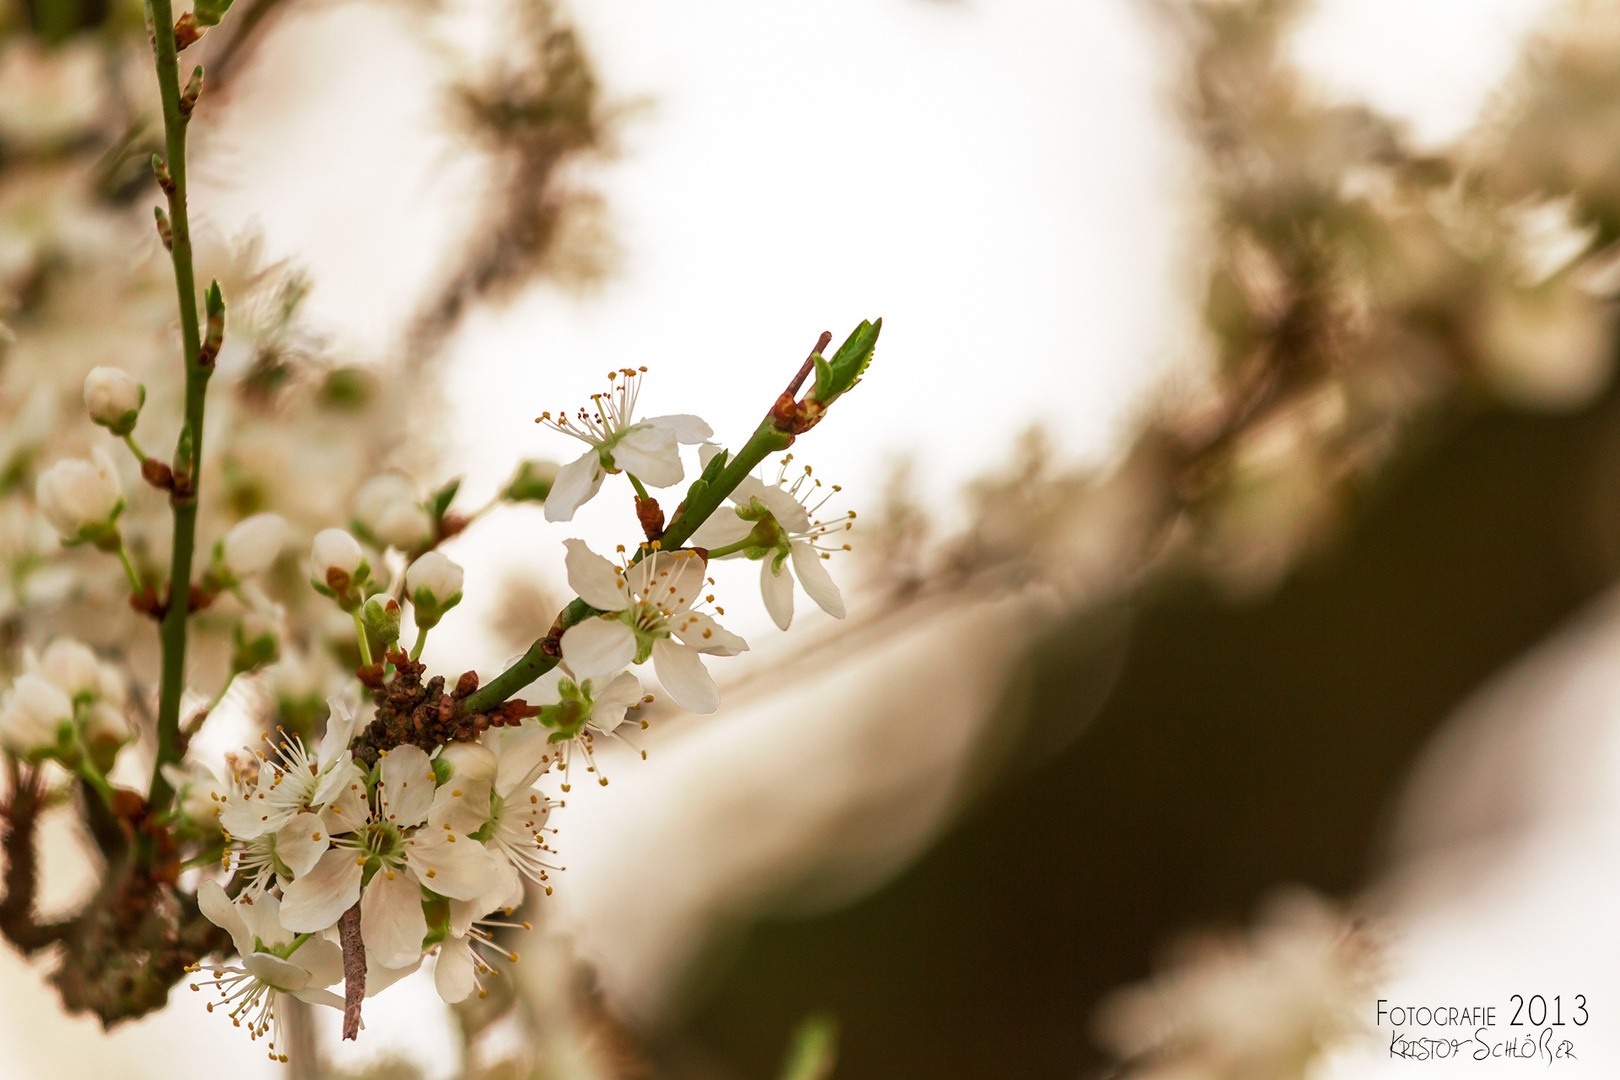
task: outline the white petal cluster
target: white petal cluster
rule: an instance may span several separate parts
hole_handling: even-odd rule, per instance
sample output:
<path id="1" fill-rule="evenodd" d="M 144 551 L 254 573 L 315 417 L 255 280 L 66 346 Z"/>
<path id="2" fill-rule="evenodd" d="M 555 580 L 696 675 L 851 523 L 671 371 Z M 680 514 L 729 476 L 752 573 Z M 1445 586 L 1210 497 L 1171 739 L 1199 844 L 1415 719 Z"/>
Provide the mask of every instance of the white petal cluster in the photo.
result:
<path id="1" fill-rule="evenodd" d="M 24 671 L 0 699 L 0 745 L 20 757 L 50 752 L 72 758 L 76 752 L 90 751 L 103 763 L 133 736 L 125 715 L 126 689 L 123 673 L 114 665 L 102 661 L 84 644 L 69 638 L 58 638 L 49 643 L 40 655 L 24 652 Z"/>
<path id="2" fill-rule="evenodd" d="M 625 368 L 610 375 L 610 391 L 592 396 L 590 409 L 579 409 L 575 415 L 545 413 L 536 421 L 588 444 L 588 451 L 559 469 L 545 501 L 545 516 L 550 522 L 570 521 L 578 508 L 597 494 L 608 472 L 626 472 L 647 486 L 661 488 L 680 483 L 685 474 L 679 454 L 679 444 L 697 445 L 712 437 L 712 429 L 699 417 L 687 414 L 659 416 L 638 421 L 633 418 L 643 370 Z"/>
<path id="3" fill-rule="evenodd" d="M 568 582 L 580 598 L 603 613 L 570 627 L 561 638 L 562 658 L 580 678 L 601 681 L 631 664 L 652 660 L 661 684 L 676 702 L 693 713 L 713 713 L 719 706 L 718 690 L 701 659 L 701 654 L 735 656 L 749 648 L 743 639 L 723 629 L 712 617 L 697 608 L 714 597 L 705 595 L 707 562 L 694 551 L 654 552 L 625 569 L 590 551 L 582 540 L 566 540 Z"/>
<path id="4" fill-rule="evenodd" d="M 258 935 L 266 945 L 336 940 L 340 917 L 358 902 L 361 934 L 369 963 L 391 974 L 413 970 L 425 954 L 441 946 L 439 987 L 450 1001 L 470 994 L 489 965 L 471 952 L 474 947 L 495 948 L 485 916 L 522 903 L 525 878 L 543 883 L 550 868 L 544 825 L 553 803 L 533 785 L 555 760 L 547 731 L 535 724 L 483 742 L 444 747 L 437 762 L 420 748 L 406 744 L 387 751 L 370 771 L 355 759 L 349 745 L 357 726 L 355 715 L 343 700 L 333 697 L 327 731 L 313 753 L 296 737 L 288 737 L 273 754 L 258 754 L 256 776 L 239 767 L 223 785 L 205 770 L 176 771 L 170 782 L 188 781 L 198 789 L 183 792 L 190 813 L 206 814 L 209 802 L 230 846 L 225 862 L 244 884 L 238 903 L 204 905 L 204 915 L 236 935 L 236 917 L 270 904 L 278 939 Z M 295 993 L 334 982 L 342 972 L 298 963 L 298 953 L 270 949 L 276 962 L 250 959 L 266 948 L 243 949 L 248 937 L 236 942 L 245 967 L 226 977 L 229 992 L 251 996 L 249 975 L 261 991 Z M 287 963 L 302 967 L 310 981 L 287 969 Z"/>

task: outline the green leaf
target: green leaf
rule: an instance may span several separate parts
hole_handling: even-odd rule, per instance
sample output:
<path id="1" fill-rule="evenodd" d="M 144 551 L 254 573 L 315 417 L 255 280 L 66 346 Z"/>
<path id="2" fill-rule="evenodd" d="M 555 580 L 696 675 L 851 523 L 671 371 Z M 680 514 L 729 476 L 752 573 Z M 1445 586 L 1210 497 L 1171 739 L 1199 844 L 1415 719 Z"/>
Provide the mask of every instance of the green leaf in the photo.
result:
<path id="1" fill-rule="evenodd" d="M 231 5 L 231 0 L 195 0 L 193 12 L 199 25 L 206 27 L 217 25 L 226 13 Z"/>
<path id="2" fill-rule="evenodd" d="M 447 483 L 432 495 L 429 506 L 430 513 L 437 520 L 443 519 L 455 497 L 461 483 L 461 478 L 457 477 Z"/>
<path id="3" fill-rule="evenodd" d="M 810 396 L 824 406 L 829 405 L 858 382 L 870 364 L 883 321 L 879 319 L 874 323 L 863 320 L 827 362 L 816 356 L 816 381 Z"/>

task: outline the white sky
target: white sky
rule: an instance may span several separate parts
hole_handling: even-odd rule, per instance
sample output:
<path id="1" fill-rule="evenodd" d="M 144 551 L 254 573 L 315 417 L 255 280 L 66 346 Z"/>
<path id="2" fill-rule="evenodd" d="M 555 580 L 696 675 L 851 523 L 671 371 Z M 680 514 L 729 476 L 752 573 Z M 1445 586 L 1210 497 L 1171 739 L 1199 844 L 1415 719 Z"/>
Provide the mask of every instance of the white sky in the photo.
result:
<path id="1" fill-rule="evenodd" d="M 449 404 L 456 431 L 448 474 L 466 470 L 472 490 L 489 492 L 521 454 L 573 455 L 573 447 L 531 424 L 538 411 L 581 400 L 613 366 L 650 365 L 649 411 L 699 411 L 729 440 L 746 434 L 823 328 L 841 337 L 864 315 L 887 319 L 871 377 L 802 446 L 805 458 L 870 506 L 887 460 L 904 451 L 919 457 L 926 491 L 941 498 L 1005 453 L 1012 436 L 1036 419 L 1049 424 L 1070 456 L 1104 457 L 1144 389 L 1187 351 L 1184 264 L 1186 173 L 1162 104 L 1164 56 L 1130 0 L 781 0 L 768 4 L 715 0 L 593 0 L 575 5 L 610 97 L 655 102 L 625 126 L 623 158 L 591 175 L 608 200 L 625 257 L 620 275 L 584 300 L 543 288 L 505 312 L 478 314 L 458 344 Z M 450 153 L 421 49 L 376 10 L 341 8 L 269 45 L 265 70 L 238 91 L 254 122 L 210 141 L 192 198 L 201 215 L 232 231 L 256 215 L 273 252 L 297 256 L 317 280 L 311 310 L 346 342 L 379 357 L 436 263 L 476 174 L 476 161 Z M 1301 55 L 1337 89 L 1409 118 L 1424 138 L 1443 139 L 1462 128 L 1511 61 L 1517 38 L 1543 0 L 1327 0 L 1300 40 Z M 196 1045 L 248 1076 L 263 1058 L 175 1033 L 204 1019 L 186 999 L 158 1023 L 124 1027 L 107 1040 L 80 1038 L 85 1023 L 57 1019 L 8 951 L 0 984 L 42 1006 L 0 1008 L 0 1045 L 19 1048 L 0 1064 L 18 1076 L 89 1075 L 112 1052 L 121 1076 L 189 1075 L 177 1058 Z M 401 986 L 367 1009 L 373 1048 L 442 1058 L 447 1029 L 421 1014 L 425 997 Z M 580 535 L 605 539 L 622 519 L 582 517 Z"/>

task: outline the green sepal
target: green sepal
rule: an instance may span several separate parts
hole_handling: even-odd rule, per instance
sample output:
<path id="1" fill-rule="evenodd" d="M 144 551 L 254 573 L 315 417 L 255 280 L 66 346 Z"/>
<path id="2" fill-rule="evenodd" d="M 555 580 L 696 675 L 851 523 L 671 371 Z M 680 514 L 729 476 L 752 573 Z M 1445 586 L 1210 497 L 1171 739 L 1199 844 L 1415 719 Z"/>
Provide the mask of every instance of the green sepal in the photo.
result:
<path id="1" fill-rule="evenodd" d="M 441 520 L 445 516 L 459 489 L 461 482 L 461 477 L 456 477 L 448 482 L 432 495 L 428 508 L 435 520 Z"/>

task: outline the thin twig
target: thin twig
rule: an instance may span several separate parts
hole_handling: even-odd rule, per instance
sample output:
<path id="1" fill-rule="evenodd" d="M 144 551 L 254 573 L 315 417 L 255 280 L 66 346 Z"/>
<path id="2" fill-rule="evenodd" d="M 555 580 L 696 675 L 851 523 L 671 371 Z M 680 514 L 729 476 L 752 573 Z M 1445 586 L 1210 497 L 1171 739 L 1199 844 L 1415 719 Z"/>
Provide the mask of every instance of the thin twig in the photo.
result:
<path id="1" fill-rule="evenodd" d="M 366 975 L 366 955 L 361 933 L 361 918 L 360 905 L 358 901 L 340 917 L 338 925 L 344 962 L 345 996 L 342 1035 L 343 1040 L 356 1040 L 360 1029 L 362 1004 L 365 995 Z"/>

